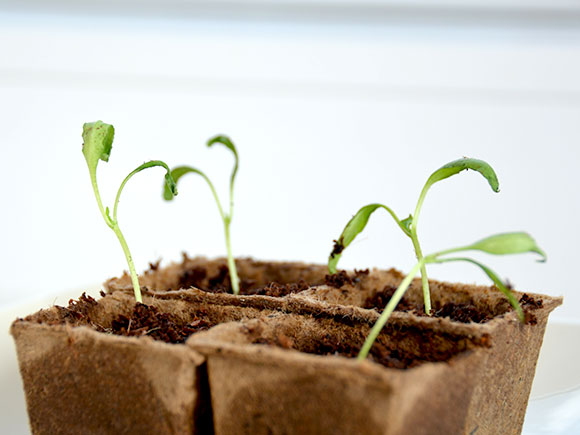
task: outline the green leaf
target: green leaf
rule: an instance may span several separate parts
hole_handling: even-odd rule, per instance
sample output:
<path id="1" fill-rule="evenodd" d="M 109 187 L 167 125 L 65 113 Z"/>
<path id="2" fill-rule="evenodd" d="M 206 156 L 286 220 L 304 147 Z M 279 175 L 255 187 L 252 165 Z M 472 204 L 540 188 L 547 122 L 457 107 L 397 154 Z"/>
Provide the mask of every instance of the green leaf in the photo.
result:
<path id="1" fill-rule="evenodd" d="M 92 123 L 85 123 L 83 126 L 83 145 L 82 150 L 88 165 L 91 172 L 95 170 L 99 160 L 108 161 L 111 152 L 114 135 L 114 127 L 101 121 L 97 121 Z"/>
<path id="2" fill-rule="evenodd" d="M 216 135 L 208 140 L 207 142 L 207 146 L 210 147 L 217 143 L 225 146 L 233 152 L 237 162 L 238 156 L 237 151 L 233 143 L 229 137 L 224 135 Z"/>
<path id="3" fill-rule="evenodd" d="M 436 182 L 443 180 L 464 170 L 470 169 L 478 172 L 485 177 L 494 192 L 499 192 L 499 183 L 494 170 L 489 164 L 482 160 L 467 158 L 456 160 L 446 164 L 437 170 L 429 177 L 420 194 L 415 210 L 411 227 L 414 234 L 416 234 L 418 220 L 422 206 L 429 188 Z"/>
<path id="4" fill-rule="evenodd" d="M 401 227 L 403 228 L 407 235 L 411 236 L 411 226 L 413 218 L 412 214 L 411 216 L 410 214 L 407 218 L 403 219 L 400 223 Z"/>
<path id="5" fill-rule="evenodd" d="M 496 273 L 487 266 L 473 259 L 466 257 L 459 257 L 455 258 L 438 259 L 432 262 L 438 263 L 451 262 L 468 262 L 480 267 L 493 282 L 498 289 L 504 294 L 516 312 L 520 321 L 524 322 L 525 319 L 523 311 L 517 299 L 512 291 L 508 289 Z"/>
<path id="6" fill-rule="evenodd" d="M 177 184 L 180 179 L 185 175 L 189 173 L 194 173 L 198 174 L 207 179 L 204 173 L 197 169 L 192 167 L 186 166 L 180 166 L 172 169 L 170 173 L 166 174 L 166 181 L 164 185 L 164 189 L 163 196 L 165 200 L 169 201 L 173 199 L 174 195 L 170 189 L 177 189 Z M 168 182 L 168 176 L 172 180 Z"/>
<path id="7" fill-rule="evenodd" d="M 120 199 L 121 194 L 124 188 L 127 183 L 133 176 L 142 171 L 149 168 L 156 167 L 160 167 L 164 168 L 166 172 L 165 179 L 165 187 L 167 188 L 170 195 L 177 195 L 177 188 L 176 184 L 171 175 L 171 172 L 168 166 L 165 162 L 158 160 L 154 160 L 143 163 L 139 166 L 130 173 L 127 176 L 122 182 L 117 192 L 113 212 L 113 221 L 117 222 L 117 210 Z"/>
<path id="8" fill-rule="evenodd" d="M 488 163 L 482 160 L 467 158 L 456 160 L 446 164 L 433 173 L 429 178 L 426 184 L 427 188 L 433 184 L 465 170 L 471 169 L 476 171 L 486 178 L 490 186 L 494 192 L 499 192 L 499 184 L 496 173 Z"/>
<path id="9" fill-rule="evenodd" d="M 228 136 L 222 135 L 218 135 L 208 140 L 207 145 L 208 147 L 212 147 L 215 144 L 219 144 L 223 145 L 229 149 L 234 155 L 235 160 L 234 165 L 230 179 L 230 217 L 232 213 L 233 203 L 233 191 L 235 179 L 238 169 L 239 163 L 239 159 L 237 151 L 233 143 Z"/>
<path id="10" fill-rule="evenodd" d="M 483 239 L 467 247 L 470 249 L 482 251 L 490 254 L 501 255 L 517 254 L 521 253 L 534 252 L 542 256 L 541 261 L 545 261 L 547 257 L 544 251 L 540 248 L 538 246 L 533 238 L 528 234 L 524 232 L 513 232 L 494 235 Z"/>
<path id="11" fill-rule="evenodd" d="M 370 205 L 363 206 L 348 222 L 339 238 L 335 241 L 333 249 L 329 256 L 328 265 L 329 272 L 332 274 L 336 273 L 338 263 L 340 259 L 342 251 L 355 239 L 358 234 L 364 230 L 372 213 L 379 208 L 383 208 L 394 218 L 397 223 L 406 234 L 409 235 L 406 229 L 393 211 L 388 207 L 382 204 L 368 204 Z"/>

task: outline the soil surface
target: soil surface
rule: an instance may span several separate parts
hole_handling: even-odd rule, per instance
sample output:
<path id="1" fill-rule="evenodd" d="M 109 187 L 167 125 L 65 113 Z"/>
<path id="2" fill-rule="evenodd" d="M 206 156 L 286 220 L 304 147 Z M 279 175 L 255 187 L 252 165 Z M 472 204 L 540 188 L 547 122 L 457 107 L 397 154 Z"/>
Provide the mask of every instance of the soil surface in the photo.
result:
<path id="1" fill-rule="evenodd" d="M 323 356 L 341 356 L 349 358 L 356 358 L 362 345 L 355 345 L 351 343 L 346 343 L 342 341 L 333 341 L 330 336 L 324 338 L 318 342 L 316 348 L 305 350 L 295 347 L 293 340 L 289 337 L 280 333 L 275 339 L 260 338 L 254 341 L 253 344 L 263 344 L 275 346 L 287 349 L 294 349 L 305 352 Z M 398 350 L 390 350 L 379 343 L 375 343 L 372 348 L 369 357 L 371 360 L 384 366 L 391 368 L 406 369 L 420 365 L 423 361 L 414 355 Z"/>
<path id="2" fill-rule="evenodd" d="M 448 302 L 432 310 L 433 317 L 448 318 L 454 321 L 465 323 L 485 323 L 495 318 L 489 311 L 481 309 L 472 304 L 464 304 Z M 363 308 L 376 310 L 382 312 L 396 290 L 395 286 L 386 286 L 383 290 L 366 299 Z M 525 315 L 526 323 L 531 324 L 536 324 L 537 320 L 533 314 L 533 310 L 543 307 L 543 302 L 541 299 L 537 300 L 524 293 L 519 301 Z M 426 316 L 422 305 L 413 304 L 403 297 L 397 305 L 396 310 L 410 312 L 419 316 Z"/>
<path id="3" fill-rule="evenodd" d="M 388 328 L 383 331 L 373 345 L 368 358 L 377 363 L 390 368 L 405 369 L 415 367 L 427 361 L 446 361 L 463 350 L 474 347 L 490 347 L 489 337 L 485 336 L 479 339 L 468 340 L 461 336 L 437 333 L 429 330 L 406 327 L 400 325 L 394 328 Z M 274 338 L 267 338 L 261 337 L 254 340 L 252 344 L 262 344 L 297 350 L 301 352 L 325 356 L 331 355 L 352 358 L 356 358 L 366 337 L 360 330 L 353 330 L 353 334 L 347 339 L 340 339 L 330 333 L 310 339 L 308 343 L 298 343 L 290 336 L 280 333 Z M 389 339 L 396 336 L 400 345 Z M 391 342 L 389 346 L 383 344 Z"/>
<path id="4" fill-rule="evenodd" d="M 114 319 L 109 327 L 104 326 L 96 321 L 91 313 L 98 304 L 95 299 L 83 293 L 78 300 L 70 300 L 68 307 L 60 307 L 63 323 L 77 323 L 90 325 L 94 329 L 101 332 L 125 336 L 149 336 L 156 340 L 172 343 L 183 343 L 191 335 L 196 332 L 208 329 L 213 325 L 207 320 L 201 311 L 199 317 L 185 324 L 175 317 L 167 313 L 162 313 L 154 306 L 136 303 L 131 314 L 127 316 L 120 314 Z"/>
<path id="5" fill-rule="evenodd" d="M 369 274 L 369 269 L 362 270 L 358 270 L 354 269 L 354 276 L 349 276 L 345 270 L 341 270 L 334 274 L 325 276 L 325 284 L 332 287 L 339 288 L 347 284 L 350 285 L 355 285 L 360 282 L 363 277 Z"/>
<path id="6" fill-rule="evenodd" d="M 185 325 L 181 325 L 167 313 L 160 313 L 156 307 L 147 305 L 137 302 L 130 317 L 120 315 L 112 322 L 111 333 L 116 335 L 133 336 L 139 336 L 148 335 L 156 340 L 160 340 L 169 343 L 183 343 L 193 333 L 208 329 L 213 325 L 203 319 L 199 318 L 193 320 Z"/>
<path id="7" fill-rule="evenodd" d="M 185 270 L 180 279 L 179 286 L 182 288 L 196 287 L 207 292 L 216 293 L 232 293 L 231 284 L 228 266 L 221 266 L 217 274 L 208 278 L 207 273 L 207 269 L 202 267 L 196 267 L 191 269 Z M 240 295 L 258 295 L 278 297 L 282 297 L 293 293 L 297 293 L 308 289 L 312 286 L 303 280 L 300 280 L 296 283 L 282 284 L 284 283 L 271 282 L 262 287 L 256 287 L 256 283 L 252 280 L 240 278 Z M 205 283 L 207 277 L 208 284 Z"/>

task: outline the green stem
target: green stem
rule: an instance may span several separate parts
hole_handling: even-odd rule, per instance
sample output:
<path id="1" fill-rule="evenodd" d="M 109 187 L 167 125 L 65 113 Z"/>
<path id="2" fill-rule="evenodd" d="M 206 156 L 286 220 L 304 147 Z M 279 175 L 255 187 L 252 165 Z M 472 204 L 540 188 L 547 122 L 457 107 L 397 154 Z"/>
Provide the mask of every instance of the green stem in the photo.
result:
<path id="1" fill-rule="evenodd" d="M 417 258 L 420 262 L 424 259 L 417 235 L 417 230 L 418 220 L 422 206 L 428 190 L 431 185 L 428 181 L 422 190 L 418 200 L 411 224 L 411 237 Z M 424 261 L 421 267 L 421 275 L 423 294 L 425 311 L 427 315 L 431 315 L 431 302 L 428 278 Z"/>
<path id="2" fill-rule="evenodd" d="M 92 171 L 90 173 L 91 182 L 95 197 L 96 197 L 97 202 L 100 212 L 104 219 L 107 225 L 111 228 L 112 228 L 112 222 L 110 218 L 105 211 L 102 202 L 96 178 L 96 173 Z"/>
<path id="3" fill-rule="evenodd" d="M 238 276 L 234 258 L 232 253 L 230 233 L 230 227 L 231 220 L 229 217 L 226 219 L 224 219 L 224 224 L 225 236 L 227 251 L 227 255 L 228 267 L 230 274 L 230 278 L 231 282 L 232 290 L 235 295 L 239 294 L 239 278 Z"/>
<path id="4" fill-rule="evenodd" d="M 357 357 L 357 360 L 365 360 L 373 344 L 393 312 L 418 271 L 424 264 L 424 260 L 420 260 L 403 280 L 391 298 L 385 309 L 371 330 L 364 343 Z"/>
<path id="5" fill-rule="evenodd" d="M 121 245 L 127 261 L 132 282 L 134 290 L 135 298 L 137 302 L 141 303 L 143 302 L 138 278 L 133 261 L 131 254 L 126 241 L 117 223 L 115 221 L 111 227 L 115 233 Z"/>
<path id="6" fill-rule="evenodd" d="M 420 269 L 421 270 L 422 290 L 423 291 L 424 307 L 426 314 L 430 315 L 431 311 L 431 302 L 429 284 L 426 269 L 424 261 Z M 423 256 L 421 248 L 415 231 L 413 229 L 411 237 L 415 251 L 418 262 L 423 260 Z"/>

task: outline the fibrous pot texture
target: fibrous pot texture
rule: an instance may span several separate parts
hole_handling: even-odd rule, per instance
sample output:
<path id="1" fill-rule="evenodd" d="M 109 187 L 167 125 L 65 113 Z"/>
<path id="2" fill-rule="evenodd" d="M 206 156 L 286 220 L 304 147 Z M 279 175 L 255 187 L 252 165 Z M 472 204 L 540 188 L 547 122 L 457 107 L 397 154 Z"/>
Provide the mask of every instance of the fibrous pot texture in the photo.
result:
<path id="1" fill-rule="evenodd" d="M 129 319 L 136 304 L 132 294 L 119 291 L 93 302 L 73 304 L 67 308 L 55 306 L 14 322 L 11 329 L 16 345 L 21 375 L 23 379 L 31 428 L 36 434 L 100 434 L 107 433 L 174 434 L 209 433 L 213 430 L 204 357 L 182 344 L 170 344 L 151 338 L 157 331 L 145 328 L 137 337 L 116 335 L 111 332 L 120 319 Z M 253 308 L 228 305 L 228 295 L 189 290 L 182 292 L 170 292 L 159 295 L 144 294 L 144 303 L 171 317 L 178 327 L 185 327 L 195 319 L 209 326 L 226 321 L 241 320 L 263 315 L 268 312 L 268 307 Z"/>
<path id="2" fill-rule="evenodd" d="M 403 313 L 390 321 L 371 351 L 371 360 L 359 362 L 340 355 L 361 346 L 375 316 L 367 317 L 363 310 L 321 306 L 318 314 L 312 305 L 305 304 L 303 311 L 311 311 L 311 315 L 277 314 L 257 320 L 220 325 L 190 338 L 188 345 L 206 356 L 216 434 L 284 434 L 288 433 L 385 434 L 453 434 L 457 433 L 508 434 L 520 432 L 548 313 L 560 302 L 550 299 L 544 307 L 536 311 L 536 324 L 521 325 L 512 313 L 484 324 L 466 324 Z M 385 348 L 397 357 L 394 362 L 377 358 Z M 298 306 L 300 297 L 292 296 Z M 388 364 L 383 366 L 372 359 Z"/>
<path id="3" fill-rule="evenodd" d="M 162 268 L 156 263 L 150 265 L 150 269 L 140 276 L 139 280 L 142 286 L 155 291 L 163 291 L 183 289 L 192 287 L 214 292 L 231 292 L 227 260 L 223 258 L 209 260 L 203 257 L 189 258 L 184 254 L 182 263 L 174 263 Z M 324 283 L 327 270 L 326 266 L 309 264 L 298 262 L 272 262 L 258 261 L 247 258 L 235 259 L 240 282 L 240 292 L 245 295 L 262 294 L 281 296 L 280 292 L 265 291 L 270 284 L 300 286 L 295 288 L 287 288 L 288 292 L 301 290 Z M 122 277 L 109 280 L 104 284 L 109 291 L 131 288 L 131 281 L 129 275 L 125 273 Z"/>
<path id="4" fill-rule="evenodd" d="M 13 329 L 33 433 L 247 433 L 429 434 L 434 433 L 516 433 L 520 431 L 548 314 L 562 300 L 541 295 L 521 295 L 528 322 L 521 325 L 504 297 L 495 288 L 430 281 L 436 316 L 423 315 L 420 282 L 416 279 L 380 336 L 367 361 L 359 362 L 353 359 L 388 298 L 403 277 L 399 271 L 362 271 L 326 276 L 326 266 L 297 263 L 271 263 L 246 259 L 236 260 L 242 284 L 241 296 L 228 295 L 229 279 L 225 259 L 184 258 L 184 262 L 161 268 L 156 263 L 139 278 L 144 289 L 144 302 L 171 316 L 178 326 L 177 337 L 187 344 L 169 344 L 151 339 L 160 332 L 135 327 L 128 319 L 135 305 L 128 275 L 106 282 L 107 296 L 72 315 L 69 308 L 53 307 L 14 322 Z M 118 327 L 141 337 L 116 336 L 110 332 Z"/>

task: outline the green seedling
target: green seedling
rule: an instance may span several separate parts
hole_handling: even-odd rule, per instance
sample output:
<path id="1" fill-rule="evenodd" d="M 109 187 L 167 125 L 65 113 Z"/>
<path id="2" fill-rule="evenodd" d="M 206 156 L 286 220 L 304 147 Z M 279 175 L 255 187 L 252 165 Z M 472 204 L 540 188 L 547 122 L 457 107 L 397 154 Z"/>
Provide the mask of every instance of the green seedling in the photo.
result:
<path id="1" fill-rule="evenodd" d="M 169 167 L 163 162 L 158 160 L 146 162 L 135 169 L 124 179 L 119 188 L 115 199 L 112 216 L 111 217 L 109 207 L 104 208 L 102 202 L 97 183 L 97 167 L 100 160 L 108 162 L 111 152 L 114 135 L 114 127 L 101 121 L 83 124 L 83 144 L 82 151 L 88 166 L 92 185 L 99 209 L 107 226 L 113 230 L 121 245 L 127 261 L 134 290 L 135 298 L 137 302 L 142 302 L 142 299 L 139 282 L 130 251 L 126 241 L 119 227 L 117 216 L 117 210 L 122 190 L 131 177 L 145 169 L 157 166 L 165 168 L 166 172 L 165 177 L 165 181 L 169 194 L 173 195 L 177 195 L 176 183 L 172 177 Z"/>
<path id="2" fill-rule="evenodd" d="M 520 232 L 495 235 L 470 245 L 441 251 L 424 257 L 417 235 L 418 218 L 427 193 L 431 186 L 437 182 L 468 169 L 475 170 L 485 178 L 494 192 L 499 192 L 499 183 L 495 172 L 489 164 L 481 160 L 464 158 L 448 163 L 437 170 L 429 177 L 420 194 L 414 213 L 403 220 L 399 219 L 392 209 L 385 205 L 376 203 L 367 205 L 361 208 L 347 224 L 340 237 L 336 240 L 328 262 L 329 273 L 336 273 L 338 263 L 345 248 L 349 246 L 359 233 L 363 231 L 372 213 L 380 208 L 384 209 L 390 214 L 404 234 L 410 238 L 418 261 L 409 274 L 405 277 L 387 305 L 382 315 L 371 332 L 361 351 L 359 358 L 364 360 L 371 346 L 415 276 L 420 270 L 421 276 L 425 313 L 431 315 L 431 302 L 426 265 L 432 263 L 438 263 L 462 261 L 471 263 L 481 268 L 494 283 L 497 288 L 504 293 L 516 312 L 520 320 L 524 321 L 523 311 L 514 295 L 503 283 L 496 273 L 487 266 L 473 259 L 466 257 L 456 257 L 450 258 L 445 256 L 453 253 L 470 250 L 475 250 L 497 255 L 503 255 L 530 252 L 536 252 L 542 256 L 542 262 L 547 257 L 528 234 Z"/>
<path id="3" fill-rule="evenodd" d="M 176 183 L 186 174 L 191 173 L 200 175 L 207 183 L 217 204 L 218 209 L 223 222 L 224 227 L 228 266 L 233 294 L 239 294 L 239 279 L 231 247 L 230 226 L 233 217 L 234 193 L 234 185 L 239 163 L 238 153 L 232 141 L 227 136 L 219 135 L 209 139 L 206 146 L 211 147 L 215 144 L 220 144 L 224 146 L 232 152 L 234 156 L 234 164 L 230 179 L 229 200 L 229 212 L 225 213 L 213 184 L 209 178 L 200 170 L 190 166 L 181 166 L 173 168 L 171 172 L 172 176 Z M 164 199 L 169 201 L 174 197 L 166 184 L 164 190 Z"/>
<path id="4" fill-rule="evenodd" d="M 525 319 L 523 311 L 517 299 L 511 290 L 506 286 L 495 272 L 487 266 L 469 257 L 446 257 L 447 255 L 464 251 L 478 251 L 496 255 L 505 255 L 532 252 L 539 253 L 542 258 L 538 261 L 546 261 L 546 254 L 537 245 L 531 236 L 523 232 L 514 232 L 494 235 L 469 245 L 440 251 L 421 258 L 402 281 L 387 304 L 384 311 L 371 330 L 362 347 L 357 359 L 362 360 L 366 358 L 374 342 L 385 325 L 419 270 L 423 268 L 425 264 L 455 262 L 468 262 L 477 266 L 492 280 L 496 288 L 504 294 L 514 309 L 520 321 L 524 323 Z"/>
<path id="5" fill-rule="evenodd" d="M 361 208 L 347 224 L 341 235 L 336 241 L 328 262 L 329 273 L 336 273 L 337 265 L 343 251 L 366 226 L 371 214 L 379 208 L 385 209 L 393 218 L 404 234 L 408 236 L 412 241 L 417 260 L 421 261 L 423 255 L 418 238 L 417 229 L 419 215 L 427 193 L 431 186 L 437 182 L 443 180 L 464 170 L 471 169 L 476 171 L 486 178 L 490 186 L 494 192 L 499 192 L 499 183 L 494 170 L 489 164 L 481 160 L 465 158 L 450 162 L 433 173 L 428 179 L 421 192 L 413 215 L 409 215 L 406 219 L 400 220 L 390 207 L 382 204 L 370 204 Z M 428 315 L 431 310 L 431 304 L 428 279 L 425 264 L 420 265 L 425 310 Z"/>

